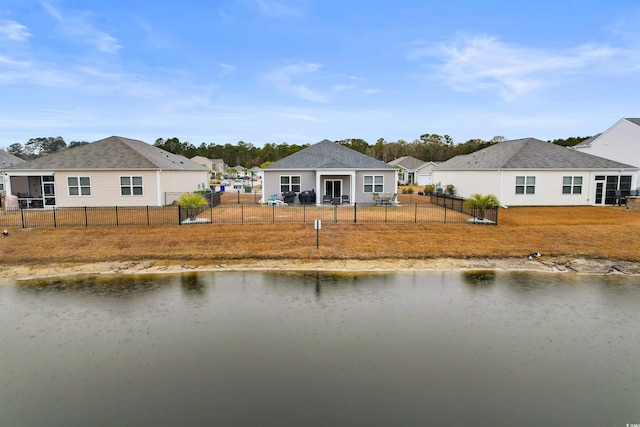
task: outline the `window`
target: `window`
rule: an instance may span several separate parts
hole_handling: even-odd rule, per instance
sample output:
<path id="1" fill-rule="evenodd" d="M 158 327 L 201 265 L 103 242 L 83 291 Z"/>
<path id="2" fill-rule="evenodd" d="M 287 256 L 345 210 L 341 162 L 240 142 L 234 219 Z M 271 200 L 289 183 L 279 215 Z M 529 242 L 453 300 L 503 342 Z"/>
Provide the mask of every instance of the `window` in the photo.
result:
<path id="1" fill-rule="evenodd" d="M 379 193 L 384 191 L 384 177 L 381 175 L 377 176 L 364 176 L 364 187 L 363 191 L 366 193 Z"/>
<path id="2" fill-rule="evenodd" d="M 535 194 L 535 176 L 517 176 L 516 179 L 515 194 Z"/>
<path id="3" fill-rule="evenodd" d="M 142 176 L 120 176 L 121 195 L 125 196 L 132 195 L 136 196 L 139 195 L 143 195 Z"/>
<path id="4" fill-rule="evenodd" d="M 91 196 L 90 178 L 88 177 L 67 177 L 68 191 L 70 196 Z"/>
<path id="5" fill-rule="evenodd" d="M 301 192 L 301 176 L 280 176 L 280 192 L 282 193 L 290 191 L 297 192 L 297 193 Z"/>
<path id="6" fill-rule="evenodd" d="M 0 191 L 4 191 L 4 176 L 0 174 Z"/>
<path id="7" fill-rule="evenodd" d="M 579 177 L 563 176 L 563 181 L 562 194 L 582 194 L 582 186 L 583 178 L 578 176 Z"/>

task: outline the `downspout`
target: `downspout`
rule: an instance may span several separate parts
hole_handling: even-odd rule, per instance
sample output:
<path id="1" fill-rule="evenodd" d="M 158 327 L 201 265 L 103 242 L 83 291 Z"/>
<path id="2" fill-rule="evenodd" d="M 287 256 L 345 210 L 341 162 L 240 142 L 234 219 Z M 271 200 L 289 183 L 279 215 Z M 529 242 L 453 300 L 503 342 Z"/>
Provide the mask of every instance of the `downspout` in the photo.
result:
<path id="1" fill-rule="evenodd" d="M 350 197 L 351 205 L 355 205 L 356 187 L 356 172 L 355 170 L 351 172 Z"/>
<path id="2" fill-rule="evenodd" d="M 156 182 L 157 194 L 157 206 L 159 207 L 163 206 L 162 201 L 161 181 L 161 171 L 160 169 L 156 171 L 157 184 Z"/>
<path id="3" fill-rule="evenodd" d="M 321 184 L 321 172 L 317 170 L 315 170 L 315 174 L 316 182 L 315 186 L 316 188 L 315 193 L 316 191 L 316 205 L 320 206 L 321 204 L 322 206 L 322 200 L 323 194 Z"/>

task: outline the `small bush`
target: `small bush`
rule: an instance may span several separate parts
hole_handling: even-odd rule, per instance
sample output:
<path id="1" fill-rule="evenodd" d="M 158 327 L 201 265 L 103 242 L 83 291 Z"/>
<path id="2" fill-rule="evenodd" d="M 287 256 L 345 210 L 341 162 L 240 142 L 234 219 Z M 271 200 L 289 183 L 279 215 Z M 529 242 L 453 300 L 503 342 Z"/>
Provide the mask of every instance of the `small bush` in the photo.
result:
<path id="1" fill-rule="evenodd" d="M 429 195 L 433 193 L 435 191 L 436 187 L 434 184 L 429 184 L 424 187 L 424 194 Z"/>
<path id="2" fill-rule="evenodd" d="M 178 200 L 178 205 L 184 208 L 189 209 L 197 208 L 207 204 L 207 203 L 203 196 L 199 194 L 195 193 L 186 193 L 182 194 Z"/>

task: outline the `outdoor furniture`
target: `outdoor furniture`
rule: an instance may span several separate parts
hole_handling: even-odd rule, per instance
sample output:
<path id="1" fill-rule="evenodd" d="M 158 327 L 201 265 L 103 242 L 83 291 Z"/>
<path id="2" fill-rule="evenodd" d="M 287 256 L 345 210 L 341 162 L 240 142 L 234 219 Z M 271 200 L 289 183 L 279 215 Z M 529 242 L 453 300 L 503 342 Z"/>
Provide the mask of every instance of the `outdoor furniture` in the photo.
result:
<path id="1" fill-rule="evenodd" d="M 335 197 L 331 198 L 331 204 L 335 206 L 340 205 L 341 203 L 341 198 L 339 197 Z"/>
<path id="2" fill-rule="evenodd" d="M 380 198 L 382 206 L 383 205 L 388 205 L 391 203 L 392 197 L 391 193 L 384 193 L 384 195 Z"/>
<path id="3" fill-rule="evenodd" d="M 331 195 L 326 195 L 326 193 L 323 197 L 323 204 L 327 203 L 331 203 L 332 199 Z"/>
<path id="4" fill-rule="evenodd" d="M 347 195 L 342 195 L 342 202 L 343 204 L 347 203 L 345 204 L 350 204 L 349 196 Z"/>
<path id="5" fill-rule="evenodd" d="M 381 200 L 379 194 L 377 193 L 372 193 L 372 197 L 375 205 L 377 206 L 381 204 Z"/>

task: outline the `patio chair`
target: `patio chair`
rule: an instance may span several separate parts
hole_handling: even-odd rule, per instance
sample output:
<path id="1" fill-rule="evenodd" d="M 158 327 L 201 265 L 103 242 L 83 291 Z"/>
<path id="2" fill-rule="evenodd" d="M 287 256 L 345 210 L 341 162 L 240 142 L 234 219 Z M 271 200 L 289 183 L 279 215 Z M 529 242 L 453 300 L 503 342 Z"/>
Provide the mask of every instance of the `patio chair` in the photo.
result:
<path id="1" fill-rule="evenodd" d="M 374 204 L 377 206 L 381 204 L 381 201 L 379 193 L 372 193 L 372 196 Z"/>
<path id="2" fill-rule="evenodd" d="M 331 195 L 326 195 L 326 193 L 323 197 L 323 204 L 327 203 L 331 204 L 332 199 Z"/>
<path id="3" fill-rule="evenodd" d="M 344 195 L 343 193 L 342 198 L 342 204 L 350 204 L 349 195 Z"/>

